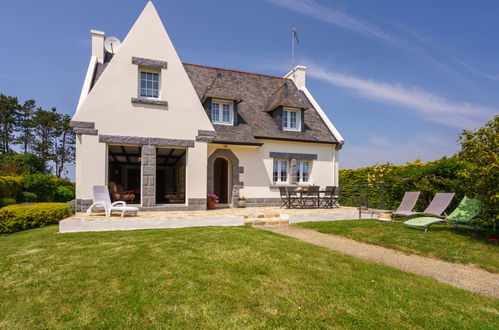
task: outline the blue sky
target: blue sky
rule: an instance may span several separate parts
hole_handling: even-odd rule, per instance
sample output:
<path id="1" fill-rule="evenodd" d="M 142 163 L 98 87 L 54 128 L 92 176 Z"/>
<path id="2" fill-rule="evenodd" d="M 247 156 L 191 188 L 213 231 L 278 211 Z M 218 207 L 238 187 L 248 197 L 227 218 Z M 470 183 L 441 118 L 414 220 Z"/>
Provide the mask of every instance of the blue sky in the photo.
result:
<path id="1" fill-rule="evenodd" d="M 300 39 L 296 52 L 296 62 L 307 66 L 307 86 L 346 140 L 341 156 L 341 168 L 354 168 L 387 161 L 399 164 L 419 158 L 425 161 L 453 154 L 458 148 L 455 137 L 462 129 L 480 126 L 499 112 L 499 1 L 356 1 L 293 0 L 215 1 L 202 0 L 164 1 L 156 0 L 155 5 L 182 60 L 188 62 L 283 76 L 291 68 L 290 49 L 290 29 L 296 25 Z M 90 29 L 97 29 L 123 39 L 147 1 L 16 1 L 3 2 L 0 14 L 0 92 L 23 99 L 34 98 L 40 106 L 47 108 L 54 106 L 68 114 L 74 113 L 90 54 Z"/>

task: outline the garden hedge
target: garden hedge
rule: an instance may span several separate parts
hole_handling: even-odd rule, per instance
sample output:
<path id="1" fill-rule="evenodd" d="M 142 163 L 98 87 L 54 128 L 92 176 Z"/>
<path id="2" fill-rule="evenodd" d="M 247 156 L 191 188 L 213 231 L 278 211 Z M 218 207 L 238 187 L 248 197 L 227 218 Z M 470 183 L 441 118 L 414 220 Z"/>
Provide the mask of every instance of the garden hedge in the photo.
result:
<path id="1" fill-rule="evenodd" d="M 0 233 L 11 233 L 34 228 L 43 227 L 50 224 L 54 224 L 61 220 L 70 216 L 70 209 L 68 203 L 38 203 L 36 204 L 19 204 L 7 206 L 1 209 L 0 210 Z"/>
<path id="2" fill-rule="evenodd" d="M 22 185 L 22 177 L 20 176 L 0 176 L 0 198 L 7 198 L 17 200 L 19 197 L 21 191 Z"/>

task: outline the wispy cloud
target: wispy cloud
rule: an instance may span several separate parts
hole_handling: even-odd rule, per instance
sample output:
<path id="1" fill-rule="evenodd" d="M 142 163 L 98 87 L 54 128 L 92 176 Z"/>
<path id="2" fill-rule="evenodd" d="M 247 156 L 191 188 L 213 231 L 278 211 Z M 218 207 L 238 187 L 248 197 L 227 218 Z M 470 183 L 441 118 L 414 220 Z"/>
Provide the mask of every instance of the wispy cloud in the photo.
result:
<path id="1" fill-rule="evenodd" d="M 393 37 L 371 24 L 354 18 L 338 10 L 328 7 L 323 6 L 312 0 L 266 0 L 269 2 L 312 17 L 319 20 L 348 29 L 367 36 L 391 42 L 395 42 Z"/>
<path id="2" fill-rule="evenodd" d="M 469 72 L 479 77 L 495 81 L 499 81 L 499 75 L 489 74 L 466 62 L 446 51 L 435 43 L 404 26 L 396 25 L 398 30 L 405 33 L 405 35 L 391 33 L 370 22 L 348 15 L 342 11 L 331 7 L 324 6 L 313 0 L 265 0 L 271 3 L 314 18 L 321 21 L 361 34 L 367 37 L 387 42 L 395 46 L 424 59 L 437 67 L 462 79 L 456 71 L 444 61 L 440 60 L 431 53 L 436 51 L 445 57 L 456 63 Z"/>
<path id="3" fill-rule="evenodd" d="M 493 115 L 499 112 L 498 110 L 465 102 L 465 103 L 454 102 L 417 87 L 405 87 L 399 84 L 393 84 L 375 81 L 341 73 L 330 71 L 325 68 L 313 64 L 309 64 L 309 75 L 314 78 L 325 81 L 334 85 L 349 89 L 361 97 L 381 102 L 400 106 L 414 111 L 424 119 L 443 124 L 460 128 L 472 128 L 481 125 L 485 120 L 489 120 Z"/>

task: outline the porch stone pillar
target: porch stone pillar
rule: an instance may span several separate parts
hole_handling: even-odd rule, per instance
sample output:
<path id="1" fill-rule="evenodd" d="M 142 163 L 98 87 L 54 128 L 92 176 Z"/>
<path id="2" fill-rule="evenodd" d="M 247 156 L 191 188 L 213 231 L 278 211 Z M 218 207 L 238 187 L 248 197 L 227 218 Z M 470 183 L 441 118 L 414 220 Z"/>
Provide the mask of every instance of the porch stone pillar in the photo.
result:
<path id="1" fill-rule="evenodd" d="M 156 178 L 156 147 L 151 145 L 143 145 L 141 151 L 142 182 L 141 190 L 142 198 L 142 206 L 154 206 L 156 198 L 155 199 L 156 188 L 155 190 Z"/>
<path id="2" fill-rule="evenodd" d="M 291 178 L 291 182 L 292 184 L 296 184 L 298 180 L 297 179 L 297 169 L 296 158 L 295 160 L 294 158 L 290 160 L 290 164 Z"/>

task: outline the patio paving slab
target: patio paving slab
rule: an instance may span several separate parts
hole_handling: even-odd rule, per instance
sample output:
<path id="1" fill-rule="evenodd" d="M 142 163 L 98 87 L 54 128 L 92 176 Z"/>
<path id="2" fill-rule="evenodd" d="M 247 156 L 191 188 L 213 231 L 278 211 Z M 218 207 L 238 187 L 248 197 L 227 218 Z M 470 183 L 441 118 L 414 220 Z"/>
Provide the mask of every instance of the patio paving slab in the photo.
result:
<path id="1" fill-rule="evenodd" d="M 328 221 L 354 219 L 358 218 L 358 210 L 353 207 L 343 207 L 332 209 L 287 209 L 276 207 L 257 207 L 253 208 L 230 208 L 200 211 L 144 211 L 135 216 L 126 216 L 122 218 L 118 216 L 107 218 L 103 214 L 88 216 L 84 213 L 80 213 L 59 222 L 59 232 L 63 233 L 72 232 L 125 230 L 150 229 L 213 226 L 241 226 L 247 223 L 267 222 L 294 223 L 308 221 Z"/>

